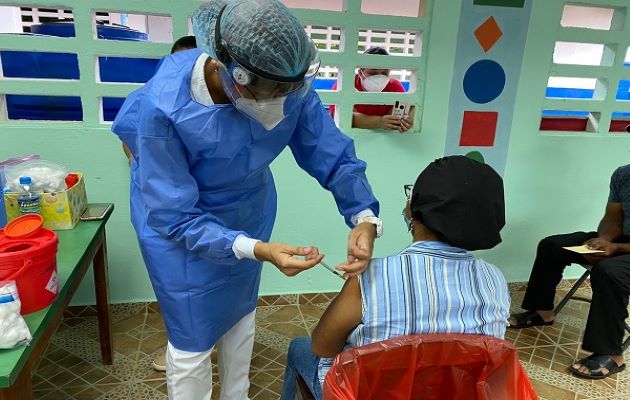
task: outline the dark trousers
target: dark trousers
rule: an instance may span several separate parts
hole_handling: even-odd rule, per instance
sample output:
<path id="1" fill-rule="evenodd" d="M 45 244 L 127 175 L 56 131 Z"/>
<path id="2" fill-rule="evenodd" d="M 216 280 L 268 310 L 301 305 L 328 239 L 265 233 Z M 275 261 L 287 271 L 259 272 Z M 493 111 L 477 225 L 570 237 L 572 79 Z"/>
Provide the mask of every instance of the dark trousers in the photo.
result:
<path id="1" fill-rule="evenodd" d="M 584 350 L 599 354 L 614 355 L 621 355 L 625 324 L 625 320 L 628 316 L 627 308 L 630 294 L 630 253 L 605 259 L 593 266 L 590 277 L 593 294 L 582 346 Z M 564 268 L 570 264 L 587 262 L 581 255 L 564 249 L 562 247 L 581 245 L 587 240 L 597 237 L 597 232 L 575 232 L 575 233 L 551 236 L 544 239 L 539 243 L 533 267 L 522 306 L 525 310 L 553 310 L 556 286 L 560 282 Z"/>

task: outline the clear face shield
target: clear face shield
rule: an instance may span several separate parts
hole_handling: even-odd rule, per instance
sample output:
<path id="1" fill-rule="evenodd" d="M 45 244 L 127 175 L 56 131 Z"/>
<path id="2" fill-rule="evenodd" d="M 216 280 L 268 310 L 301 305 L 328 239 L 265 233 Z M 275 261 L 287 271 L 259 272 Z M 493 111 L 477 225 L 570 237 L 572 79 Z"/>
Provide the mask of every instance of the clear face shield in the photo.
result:
<path id="1" fill-rule="evenodd" d="M 226 94 L 237 109 L 263 125 L 268 130 L 272 130 L 288 115 L 298 107 L 311 88 L 320 66 L 319 54 L 314 50 L 314 57 L 307 70 L 295 77 L 286 78 L 273 76 L 240 62 L 231 54 L 227 65 L 223 63 L 219 69 L 219 75 Z"/>
<path id="2" fill-rule="evenodd" d="M 245 60 L 240 58 L 230 49 L 229 44 L 221 38 L 221 18 L 226 6 L 224 6 L 218 14 L 215 26 L 215 50 L 217 57 L 221 64 L 219 75 L 224 90 L 229 99 L 238 110 L 263 125 L 266 130 L 272 130 L 287 116 L 300 106 L 305 96 L 309 93 L 320 66 L 319 54 L 315 45 L 311 40 L 312 51 L 311 59 L 306 69 L 295 76 L 289 77 L 274 75 L 261 70 L 251 65 Z"/>

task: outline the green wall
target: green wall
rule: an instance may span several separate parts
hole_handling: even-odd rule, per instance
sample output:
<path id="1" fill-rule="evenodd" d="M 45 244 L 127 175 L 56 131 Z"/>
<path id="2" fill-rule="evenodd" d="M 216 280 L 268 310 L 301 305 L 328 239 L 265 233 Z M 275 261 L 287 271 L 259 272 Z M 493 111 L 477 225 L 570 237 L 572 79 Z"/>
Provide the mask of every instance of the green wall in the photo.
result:
<path id="1" fill-rule="evenodd" d="M 562 0 L 535 0 L 519 86 L 505 176 L 507 225 L 503 232 L 504 243 L 493 250 L 484 252 L 483 256 L 500 267 L 510 282 L 527 280 L 537 241 L 547 234 L 582 229 L 593 229 L 601 216 L 606 200 L 609 175 L 616 166 L 626 163 L 630 146 L 627 137 L 604 134 L 557 135 L 539 133 L 538 127 L 554 36 L 558 30 Z M 443 154 L 455 45 L 461 0 L 438 0 L 429 8 L 430 32 L 424 54 L 426 62 L 426 85 L 413 100 L 423 104 L 421 132 L 404 135 L 352 130 L 359 157 L 368 162 L 368 176 L 381 205 L 386 234 L 376 242 L 375 256 L 384 256 L 402 248 L 410 241 L 400 214 L 404 203 L 403 184 L 412 182 L 426 164 Z M 0 121 L 0 159 L 15 155 L 35 152 L 85 173 L 89 200 L 93 202 L 115 202 L 116 208 L 108 227 L 111 297 L 113 302 L 154 299 L 129 220 L 128 197 L 128 169 L 117 138 L 102 127 L 85 126 L 81 129 L 54 125 L 4 123 Z M 332 265 L 344 258 L 348 230 L 337 212 L 331 195 L 318 187 L 315 181 L 298 168 L 290 153 L 285 151 L 273 165 L 279 196 L 279 213 L 273 239 L 299 245 L 317 245 Z M 264 267 L 261 294 L 331 291 L 339 289 L 341 281 L 319 266 L 294 278 L 286 278 L 270 265 Z M 75 304 L 94 303 L 90 277 L 86 278 L 75 298 Z M 348 0 L 355 7 L 357 0 Z M 133 0 L 132 4 L 147 4 Z"/>

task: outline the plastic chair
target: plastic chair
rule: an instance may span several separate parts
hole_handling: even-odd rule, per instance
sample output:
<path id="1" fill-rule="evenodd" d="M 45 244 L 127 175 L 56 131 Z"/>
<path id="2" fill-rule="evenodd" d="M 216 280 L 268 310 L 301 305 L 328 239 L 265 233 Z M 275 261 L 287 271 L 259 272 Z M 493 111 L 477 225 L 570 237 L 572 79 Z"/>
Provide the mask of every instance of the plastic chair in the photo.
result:
<path id="1" fill-rule="evenodd" d="M 593 266 L 589 264 L 579 264 L 585 268 L 585 272 L 581 276 L 575 283 L 571 288 L 567 294 L 563 297 L 554 310 L 554 314 L 557 316 L 569 300 L 577 300 L 589 303 L 591 302 L 591 298 L 580 296 L 576 296 L 575 293 L 582 285 L 587 278 L 589 277 Z M 622 344 L 623 352 L 630 346 L 630 335 L 629 335 L 626 339 Z M 630 328 L 630 327 L 626 322 L 625 326 L 625 330 L 630 334 Z"/>
<path id="2" fill-rule="evenodd" d="M 347 350 L 338 355 L 333 366 L 326 377 L 323 389 L 323 400 L 379 399 L 398 400 L 421 399 L 426 400 L 441 399 L 494 400 L 537 399 L 537 395 L 519 361 L 517 351 L 509 342 L 488 336 L 451 334 L 405 336 Z"/>

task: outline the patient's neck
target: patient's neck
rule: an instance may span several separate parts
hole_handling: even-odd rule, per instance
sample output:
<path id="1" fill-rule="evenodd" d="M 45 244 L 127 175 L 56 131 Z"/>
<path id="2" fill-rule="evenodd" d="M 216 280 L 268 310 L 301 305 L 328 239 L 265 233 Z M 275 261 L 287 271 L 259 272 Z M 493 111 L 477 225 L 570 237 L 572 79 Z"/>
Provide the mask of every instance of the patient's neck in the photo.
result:
<path id="1" fill-rule="evenodd" d="M 412 230 L 413 242 L 426 241 L 440 241 L 442 240 L 438 234 L 433 231 L 429 229 L 420 222 L 416 220 L 412 220 Z"/>

